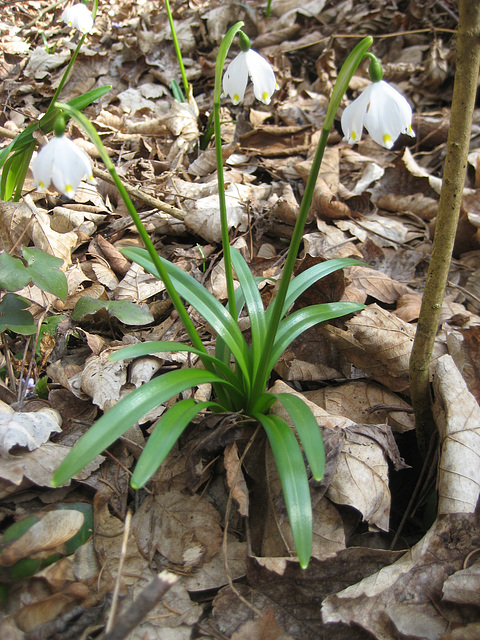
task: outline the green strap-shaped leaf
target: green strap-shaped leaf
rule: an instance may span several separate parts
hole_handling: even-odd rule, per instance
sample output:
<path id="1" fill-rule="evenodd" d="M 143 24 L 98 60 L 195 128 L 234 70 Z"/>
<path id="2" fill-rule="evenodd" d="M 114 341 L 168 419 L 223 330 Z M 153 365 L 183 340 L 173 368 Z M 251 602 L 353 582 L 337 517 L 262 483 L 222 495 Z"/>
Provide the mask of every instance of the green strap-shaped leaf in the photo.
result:
<path id="1" fill-rule="evenodd" d="M 233 265 L 244 296 L 251 325 L 253 367 L 256 371 L 257 364 L 262 355 L 262 345 L 264 344 L 266 328 L 265 319 L 265 311 L 261 297 L 258 289 L 257 282 L 243 257 L 239 251 L 231 246 L 231 256 Z"/>
<path id="2" fill-rule="evenodd" d="M 223 362 L 214 356 L 208 355 L 193 347 L 180 342 L 146 341 L 148 342 L 139 343 L 125 347 L 114 352 L 109 358 L 113 361 L 117 361 L 161 353 L 172 353 L 185 352 L 197 355 L 208 360 L 217 367 L 219 372 L 234 386 L 238 385 L 238 380 L 232 370 Z"/>
<path id="3" fill-rule="evenodd" d="M 317 324 L 352 313 L 365 309 L 365 305 L 353 302 L 334 302 L 315 305 L 301 309 L 284 318 L 280 324 L 272 352 L 271 358 L 269 364 L 269 371 L 271 371 L 279 358 L 295 338 L 308 329 Z"/>
<path id="4" fill-rule="evenodd" d="M 153 409 L 173 396 L 191 387 L 205 383 L 229 384 L 217 376 L 203 369 L 182 369 L 169 372 L 152 380 L 130 393 L 100 418 L 82 437 L 75 445 L 62 462 L 52 478 L 52 485 L 58 486 L 63 484 L 108 447 L 143 416 Z"/>
<path id="5" fill-rule="evenodd" d="M 286 313 L 293 303 L 297 300 L 299 296 L 320 279 L 340 269 L 351 266 L 369 266 L 364 263 L 355 259 L 343 258 L 331 259 L 313 266 L 303 272 L 294 278 L 290 282 L 282 312 L 282 316 Z M 267 311 L 267 324 L 272 312 L 272 305 L 270 305 Z"/>
<path id="6" fill-rule="evenodd" d="M 196 403 L 194 399 L 185 399 L 176 403 L 163 414 L 153 432 L 149 437 L 145 447 L 140 457 L 131 480 L 131 486 L 135 489 L 139 489 L 147 482 L 160 466 L 184 430 L 195 416 L 204 409 L 214 407 L 221 408 L 217 403 L 205 401 Z"/>
<path id="7" fill-rule="evenodd" d="M 183 298 L 200 313 L 218 335 L 225 341 L 235 358 L 237 364 L 241 369 L 247 384 L 251 383 L 251 375 L 250 356 L 247 345 L 237 324 L 229 313 L 211 293 L 191 276 L 175 265 L 161 258 L 168 273 L 175 285 L 179 294 Z M 157 277 L 160 277 L 146 250 L 133 247 L 126 247 L 121 249 L 122 255 L 135 262 Z"/>
<path id="8" fill-rule="evenodd" d="M 281 393 L 279 394 L 269 394 L 274 396 L 278 401 L 282 403 L 289 415 L 294 425 L 301 442 L 312 473 L 315 479 L 319 481 L 323 478 L 325 467 L 325 454 L 323 440 L 316 418 L 306 403 L 298 396 L 288 393 Z"/>
<path id="9" fill-rule="evenodd" d="M 300 448 L 295 436 L 286 422 L 280 416 L 256 414 L 253 416 L 261 423 L 267 434 L 273 453 L 280 478 L 290 524 L 300 565 L 303 569 L 307 567 L 310 559 L 312 544 L 312 508 L 307 474 Z"/>

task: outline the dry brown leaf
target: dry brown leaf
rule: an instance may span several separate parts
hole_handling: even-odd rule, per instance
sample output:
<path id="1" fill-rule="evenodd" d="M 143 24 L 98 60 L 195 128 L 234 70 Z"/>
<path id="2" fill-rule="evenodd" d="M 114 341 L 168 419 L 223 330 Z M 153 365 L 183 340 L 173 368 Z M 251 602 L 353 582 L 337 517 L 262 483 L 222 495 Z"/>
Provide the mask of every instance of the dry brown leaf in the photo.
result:
<path id="1" fill-rule="evenodd" d="M 422 295 L 413 292 L 402 295 L 398 298 L 396 308 L 394 312 L 397 317 L 406 322 L 410 322 L 417 319 L 419 317 L 422 300 Z"/>
<path id="2" fill-rule="evenodd" d="M 293 637 L 287 634 L 277 623 L 272 609 L 265 614 L 255 620 L 251 620 L 240 626 L 236 632 L 231 636 L 231 640 L 294 640 Z"/>
<path id="3" fill-rule="evenodd" d="M 129 380 L 137 388 L 152 379 L 153 376 L 158 372 L 162 365 L 163 359 L 152 356 L 146 356 L 135 359 L 130 368 Z"/>
<path id="4" fill-rule="evenodd" d="M 61 426 L 62 420 L 60 414 L 52 408 L 43 408 L 35 412 L 22 412 L 0 413 L 0 455 L 4 457 L 8 457 L 10 450 L 17 447 L 24 447 L 31 451 L 37 448 L 49 440 L 50 434 L 62 431 Z"/>
<path id="5" fill-rule="evenodd" d="M 248 516 L 249 508 L 249 494 L 244 475 L 242 471 L 239 467 L 240 462 L 237 446 L 233 443 L 228 445 L 225 449 L 224 454 L 224 461 L 227 483 L 231 492 L 232 497 L 236 502 L 238 506 L 238 512 L 244 517 Z"/>
<path id="6" fill-rule="evenodd" d="M 322 618 L 326 623 L 340 622 L 359 625 L 381 640 L 396 640 L 400 637 L 412 640 L 439 640 L 441 634 L 446 632 L 451 623 L 436 603 L 443 585 L 450 574 L 461 569 L 466 556 L 472 550 L 480 546 L 480 530 L 477 517 L 473 514 L 453 514 L 439 517 L 425 537 L 393 564 L 334 595 L 327 596 L 322 605 Z"/>
<path id="7" fill-rule="evenodd" d="M 48 442 L 35 450 L 12 456 L 7 460 L 2 461 L 0 473 L 0 499 L 20 489 L 28 487 L 32 484 L 43 487 L 50 487 L 53 474 L 67 454 L 72 448 Z M 80 472 L 73 477 L 76 479 L 86 479 L 98 468 L 104 459 L 102 456 L 98 456 Z M 66 484 L 71 484 L 69 480 Z"/>
<path id="8" fill-rule="evenodd" d="M 114 272 L 108 264 L 92 261 L 91 263 L 91 267 L 96 277 L 101 284 L 111 291 L 115 290 L 118 285 L 118 280 Z"/>
<path id="9" fill-rule="evenodd" d="M 210 589 L 217 589 L 228 583 L 224 559 L 222 550 L 213 557 L 211 561 L 196 569 L 192 575 L 183 579 L 184 585 L 189 592 L 193 592 L 204 591 Z M 245 575 L 245 563 L 248 552 L 248 544 L 245 542 L 241 542 L 230 536 L 227 542 L 227 554 L 228 568 L 230 575 L 233 580 L 239 579 Z"/>
<path id="10" fill-rule="evenodd" d="M 377 202 L 377 206 L 382 209 L 392 212 L 411 212 L 418 216 L 422 219 L 428 221 L 433 219 L 438 214 L 438 201 L 432 198 L 426 196 L 422 193 L 417 193 L 412 195 L 402 196 L 390 193 L 380 197 Z"/>
<path id="11" fill-rule="evenodd" d="M 410 405 L 401 398 L 378 384 L 369 381 L 357 380 L 336 386 L 305 392 L 304 396 L 333 415 L 341 415 L 361 424 L 388 424 L 395 431 L 401 433 L 415 428 L 415 421 Z"/>
<path id="12" fill-rule="evenodd" d="M 438 496 L 438 506 L 437 510 L 438 514 L 461 513 L 474 513 L 480 493 L 480 450 L 478 445 L 480 436 L 480 407 L 466 385 L 451 356 L 446 355 L 438 359 L 435 369 L 434 388 L 436 395 L 434 409 L 436 423 L 439 430 L 441 451 L 437 482 Z"/>
<path id="13" fill-rule="evenodd" d="M 328 486 L 327 495 L 334 503 L 352 506 L 362 513 L 365 520 L 383 530 L 389 530 L 390 492 L 388 485 L 388 457 L 392 460 L 397 468 L 401 469 L 405 466 L 400 456 L 390 428 L 386 425 L 358 425 L 347 418 L 329 413 L 300 394 L 294 393 L 303 399 L 313 412 L 324 435 L 324 440 L 331 434 L 330 429 L 338 430 L 342 445 L 336 453 L 334 473 Z M 292 389 L 282 381 L 277 381 L 270 391 L 274 393 L 285 392 L 292 393 Z M 279 402 L 271 410 L 289 422 L 289 417 Z"/>
<path id="14" fill-rule="evenodd" d="M 462 605 L 469 605 L 480 606 L 480 562 L 477 562 L 469 567 L 458 571 L 448 577 L 443 586 L 443 599 L 452 602 Z"/>
<path id="15" fill-rule="evenodd" d="M 137 532 L 136 537 L 142 554 L 145 558 L 152 557 L 155 549 L 171 562 L 188 569 L 199 567 L 208 562 L 219 552 L 222 536 L 220 525 L 220 514 L 207 500 L 196 494 L 191 495 L 184 491 L 174 489 L 168 490 L 163 484 L 159 484 L 158 490 L 153 497 L 147 497 L 135 515 L 134 521 Z"/>
<path id="16" fill-rule="evenodd" d="M 393 304 L 403 295 L 405 295 L 411 291 L 407 286 L 396 281 L 386 274 L 371 268 L 358 266 L 350 267 L 348 274 L 348 278 L 356 289 L 361 291 L 366 295 L 386 304 Z"/>
<path id="17" fill-rule="evenodd" d="M 406 391 L 409 387 L 409 360 L 415 332 L 415 328 L 373 303 L 345 324 L 349 327 L 345 331 L 329 325 L 323 329 L 337 347 L 344 352 L 348 360 L 371 377 L 396 392 Z"/>
<path id="18" fill-rule="evenodd" d="M 98 356 L 94 355 L 87 359 L 81 375 L 81 387 L 83 391 L 91 396 L 93 403 L 103 409 L 106 404 L 110 406 L 119 400 L 122 387 L 126 382 L 126 374 L 127 364 L 123 361 L 113 362 L 109 360 L 110 352 L 106 350 Z"/>
<path id="19" fill-rule="evenodd" d="M 116 300 L 128 300 L 134 302 L 142 302 L 164 290 L 164 285 L 162 281 L 150 274 L 145 272 L 138 264 L 133 263 L 125 276 L 115 289 L 114 296 Z"/>
<path id="20" fill-rule="evenodd" d="M 11 543 L 0 554 L 0 565 L 7 567 L 12 565 L 24 558 L 31 557 L 41 552 L 54 549 L 72 538 L 83 526 L 84 514 L 77 510 L 62 509 L 47 513 L 41 520 L 28 529 L 22 536 Z"/>

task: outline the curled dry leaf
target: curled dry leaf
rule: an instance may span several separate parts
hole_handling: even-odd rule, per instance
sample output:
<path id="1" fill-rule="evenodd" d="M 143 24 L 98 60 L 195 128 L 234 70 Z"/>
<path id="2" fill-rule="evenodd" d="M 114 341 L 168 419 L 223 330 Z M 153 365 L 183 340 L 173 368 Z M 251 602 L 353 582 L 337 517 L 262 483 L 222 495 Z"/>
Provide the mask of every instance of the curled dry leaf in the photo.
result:
<path id="1" fill-rule="evenodd" d="M 3 549 L 0 555 L 0 565 L 6 567 L 14 564 L 23 558 L 30 557 L 40 552 L 54 549 L 72 538 L 80 529 L 84 522 L 84 515 L 80 510 L 66 509 L 49 512 L 20 537 Z"/>
<path id="2" fill-rule="evenodd" d="M 456 572 L 449 577 L 445 582 L 443 586 L 443 599 L 452 602 L 463 605 L 471 605 L 480 606 L 480 562 L 477 562 L 469 567 Z"/>
<path id="3" fill-rule="evenodd" d="M 419 317 L 422 300 L 422 296 L 420 294 L 411 292 L 413 293 L 407 293 L 399 297 L 397 301 L 397 306 L 395 312 L 394 312 L 397 317 L 406 322 L 410 322 L 417 319 Z"/>
<path id="4" fill-rule="evenodd" d="M 409 387 L 409 360 L 415 333 L 415 328 L 398 318 L 393 314 L 373 303 L 346 323 L 347 331 L 332 326 L 328 326 L 322 329 L 334 343 L 345 355 L 349 361 L 372 378 L 383 384 L 392 391 L 399 392 L 406 391 Z"/>
<path id="5" fill-rule="evenodd" d="M 434 388 L 436 397 L 434 408 L 436 423 L 439 428 L 441 452 L 438 474 L 438 513 L 474 513 L 480 493 L 480 407 L 466 385 L 451 356 L 446 355 L 438 359 L 435 369 Z"/>
<path id="6" fill-rule="evenodd" d="M 392 212 L 402 212 L 406 211 L 411 212 L 418 216 L 422 219 L 428 221 L 436 217 L 438 210 L 438 201 L 421 193 L 417 193 L 412 195 L 401 196 L 389 193 L 380 197 L 377 202 L 377 206 L 382 209 Z"/>
<path id="7" fill-rule="evenodd" d="M 410 288 L 395 280 L 386 274 L 371 268 L 358 266 L 350 267 L 348 278 L 357 291 L 363 291 L 366 295 L 386 304 L 393 304 L 402 296 L 410 292 Z"/>
<path id="8" fill-rule="evenodd" d="M 357 380 L 336 386 L 305 392 L 307 398 L 333 415 L 341 415 L 358 423 L 369 424 L 388 424 L 395 431 L 401 433 L 415 428 L 415 422 L 411 407 L 408 403 L 397 395 L 389 391 L 382 386 L 370 381 Z"/>
<path id="9" fill-rule="evenodd" d="M 438 602 L 442 587 L 450 574 L 461 569 L 465 558 L 470 552 L 480 546 L 480 530 L 478 526 L 478 517 L 473 514 L 451 514 L 446 516 L 440 516 L 426 535 L 396 562 L 359 582 L 325 599 L 322 605 L 322 618 L 325 623 L 342 622 L 346 624 L 357 624 L 381 640 L 395 640 L 401 637 L 410 640 L 438 640 L 454 621 L 443 615 L 442 606 Z M 453 612 L 450 608 L 449 616 L 454 615 L 457 623 L 461 618 L 461 611 Z"/>
<path id="10" fill-rule="evenodd" d="M 324 435 L 327 459 L 329 455 L 328 446 L 331 429 L 339 431 L 339 444 L 335 452 L 336 464 L 326 494 L 334 503 L 352 506 L 362 513 L 365 520 L 383 530 L 389 530 L 390 492 L 388 484 L 388 457 L 392 460 L 396 468 L 400 469 L 406 467 L 400 457 L 391 429 L 386 425 L 358 425 L 347 418 L 329 413 L 300 394 L 295 394 L 302 398 L 312 410 Z M 291 388 L 281 381 L 277 381 L 272 389 L 274 393 L 285 392 L 292 393 Z M 280 403 L 276 403 L 271 410 L 288 421 L 288 416 Z M 325 487 L 321 487 L 321 491 L 325 491 Z"/>
<path id="11" fill-rule="evenodd" d="M 0 413 L 0 455 L 8 458 L 10 450 L 16 447 L 24 447 L 31 451 L 38 448 L 47 441 L 52 433 L 61 432 L 61 424 L 62 420 L 60 415 L 56 410 L 49 408 L 43 408 L 36 412 L 28 412 Z"/>
<path id="12" fill-rule="evenodd" d="M 106 404 L 113 404 L 119 400 L 122 386 L 126 383 L 126 373 L 127 365 L 124 361 L 113 362 L 109 360 L 110 352 L 105 351 L 98 356 L 94 355 L 87 359 L 81 375 L 81 387 L 83 391 L 89 394 L 92 398 L 93 403 L 103 409 Z"/>

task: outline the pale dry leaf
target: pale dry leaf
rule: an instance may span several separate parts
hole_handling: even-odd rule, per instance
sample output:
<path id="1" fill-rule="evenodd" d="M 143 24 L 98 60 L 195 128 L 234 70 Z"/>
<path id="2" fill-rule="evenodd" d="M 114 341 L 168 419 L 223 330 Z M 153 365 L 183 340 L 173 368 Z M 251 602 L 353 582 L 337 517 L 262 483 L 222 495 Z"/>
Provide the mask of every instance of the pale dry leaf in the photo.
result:
<path id="1" fill-rule="evenodd" d="M 150 274 L 145 272 L 138 264 L 133 263 L 125 276 L 116 287 L 114 295 L 116 300 L 126 300 L 134 302 L 142 302 L 164 290 L 165 287 L 162 281 Z"/>
<path id="2" fill-rule="evenodd" d="M 228 583 L 223 555 L 220 551 L 213 557 L 211 561 L 196 569 L 193 575 L 184 578 L 183 581 L 188 591 L 193 592 L 204 591 L 210 589 L 218 589 Z M 245 542 L 241 542 L 230 536 L 227 542 L 227 551 L 228 569 L 232 579 L 236 580 L 244 576 L 246 568 L 245 564 L 248 553 L 248 544 Z"/>
<path id="3" fill-rule="evenodd" d="M 67 281 L 68 295 L 71 296 L 75 294 L 78 290 L 81 285 L 85 282 L 90 282 L 91 280 L 83 271 L 79 263 L 70 266 L 65 273 Z M 72 307 L 68 307 L 73 309 L 75 305 L 74 303 Z"/>
<path id="4" fill-rule="evenodd" d="M 99 282 L 111 291 L 115 290 L 118 285 L 118 280 L 114 272 L 108 265 L 94 261 L 90 264 Z"/>
<path id="5" fill-rule="evenodd" d="M 406 146 L 402 159 L 406 168 L 414 177 L 421 178 L 427 178 L 430 186 L 437 194 L 440 194 L 442 183 L 442 179 L 432 175 L 425 169 L 418 164 L 414 158 L 410 149 Z"/>
<path id="6" fill-rule="evenodd" d="M 84 221 L 84 216 L 82 212 L 70 209 L 65 207 L 57 206 L 52 210 L 50 226 L 53 230 L 59 233 L 65 233 L 73 230 L 81 225 Z"/>
<path id="7" fill-rule="evenodd" d="M 386 274 L 371 268 L 359 266 L 350 267 L 348 274 L 348 278 L 356 289 L 361 290 L 366 295 L 386 304 L 393 304 L 402 296 L 410 292 L 409 287 L 393 279 Z"/>
<path id="8" fill-rule="evenodd" d="M 16 447 L 26 448 L 30 451 L 36 449 L 49 440 L 51 433 L 61 432 L 61 426 L 62 420 L 60 415 L 56 410 L 49 408 L 43 408 L 36 412 L 17 412 L 9 414 L 0 414 L 0 455 L 4 457 L 8 457 L 10 450 Z"/>
<path id="9" fill-rule="evenodd" d="M 71 451 L 70 447 L 47 442 L 37 449 L 12 456 L 8 459 L 2 461 L 0 473 L 0 499 L 20 489 L 26 488 L 32 484 L 44 487 L 50 487 L 53 474 L 67 454 Z M 89 477 L 100 465 L 105 458 L 98 456 L 80 472 L 74 475 L 74 479 L 83 480 Z M 64 484 L 69 486 L 70 480 Z"/>
<path id="10" fill-rule="evenodd" d="M 471 566 L 456 572 L 447 578 L 443 586 L 443 600 L 456 603 L 460 605 L 480 606 L 480 562 L 477 562 Z"/>
<path id="11" fill-rule="evenodd" d="M 352 506 L 362 513 L 365 520 L 383 530 L 389 530 L 390 492 L 388 484 L 388 456 L 398 469 L 405 466 L 401 459 L 390 428 L 386 425 L 359 425 L 347 418 L 329 413 L 302 395 L 295 392 L 282 381 L 277 381 L 271 389 L 272 393 L 288 392 L 298 396 L 311 408 L 325 437 L 330 429 L 338 430 L 342 445 L 337 454 L 335 471 L 328 486 L 327 495 L 334 503 Z M 289 421 L 288 415 L 280 403 L 275 403 L 271 411 Z"/>
<path id="12" fill-rule="evenodd" d="M 23 244 L 27 245 L 31 238 L 31 224 L 33 216 L 31 208 L 24 202 L 0 202 L 0 245 L 5 251 L 10 252 L 14 246 L 18 246 L 20 239 Z"/>
<path id="13" fill-rule="evenodd" d="M 399 392 L 406 391 L 409 387 L 409 361 L 415 333 L 415 328 L 377 305 L 373 304 L 368 306 L 360 313 L 346 323 L 348 330 L 342 330 L 332 326 L 328 326 L 322 329 L 345 355 L 350 362 L 374 379 L 383 384 L 392 391 Z"/>
<path id="14" fill-rule="evenodd" d="M 42 80 L 54 70 L 63 65 L 70 59 L 71 55 L 69 51 L 60 52 L 52 54 L 47 52 L 46 48 L 42 46 L 38 46 L 30 55 L 24 72 L 25 78 L 33 78 L 36 80 Z"/>
<path id="15" fill-rule="evenodd" d="M 30 557 L 40 552 L 53 549 L 71 539 L 80 529 L 83 525 L 84 519 L 84 514 L 78 510 L 59 509 L 48 513 L 38 522 L 28 529 L 22 536 L 11 543 L 0 553 L 0 565 L 5 566 L 11 566 L 23 558 Z"/>
<path id="16" fill-rule="evenodd" d="M 294 640 L 293 636 L 289 635 L 277 622 L 273 610 L 269 610 L 263 615 L 254 620 L 250 620 L 241 625 L 231 636 L 231 640 Z"/>
<path id="17" fill-rule="evenodd" d="M 437 484 L 438 496 L 437 512 L 441 514 L 450 513 L 475 513 L 480 491 L 480 408 L 474 397 L 469 391 L 451 356 L 446 355 L 438 359 L 435 369 L 434 384 L 435 397 L 434 412 L 436 423 L 439 430 L 441 450 Z"/>
<path id="18" fill-rule="evenodd" d="M 417 319 L 419 317 L 422 300 L 422 295 L 413 292 L 402 295 L 398 298 L 396 308 L 394 312 L 397 317 L 406 322 L 410 322 Z"/>
<path id="19" fill-rule="evenodd" d="M 325 623 L 342 622 L 346 624 L 357 624 L 381 640 L 396 640 L 400 637 L 412 640 L 439 640 L 449 627 L 449 621 L 436 604 L 443 585 L 450 574 L 461 569 L 466 555 L 480 545 L 480 536 L 477 517 L 473 514 L 452 514 L 439 517 L 427 534 L 397 561 L 358 583 L 326 598 L 322 605 L 322 618 Z"/>
<path id="20" fill-rule="evenodd" d="M 174 136 L 183 138 L 187 142 L 192 142 L 198 139 L 199 135 L 198 122 L 198 107 L 192 98 L 190 103 L 185 102 L 181 103 L 175 100 L 172 101 L 169 112 L 165 115 L 164 120 L 166 126 Z"/>
<path id="21" fill-rule="evenodd" d="M 422 219 L 429 221 L 436 217 L 438 210 L 438 201 L 421 193 L 403 196 L 389 193 L 381 196 L 376 203 L 379 208 L 392 212 L 403 212 L 407 211 L 413 213 Z"/>
<path id="22" fill-rule="evenodd" d="M 84 392 L 91 396 L 93 403 L 103 409 L 106 403 L 110 405 L 116 403 L 120 398 L 121 387 L 126 383 L 127 365 L 124 361 L 113 362 L 109 360 L 110 352 L 105 351 L 98 356 L 94 355 L 87 359 L 81 375 L 81 387 Z"/>
<path id="23" fill-rule="evenodd" d="M 185 491 L 159 487 L 153 498 L 147 498 L 135 515 L 134 521 L 137 532 L 137 540 L 142 553 L 146 557 L 150 557 L 155 549 L 171 562 L 188 569 L 199 567 L 208 562 L 219 552 L 222 539 L 222 531 L 220 525 L 220 514 L 206 499 L 196 494 L 190 495 Z"/>
<path id="24" fill-rule="evenodd" d="M 334 415 L 341 415 L 361 424 L 388 424 L 394 432 L 402 433 L 415 428 L 415 421 L 410 405 L 397 395 L 380 385 L 370 381 L 357 380 L 336 386 L 305 392 L 305 397 Z"/>
<path id="25" fill-rule="evenodd" d="M 237 446 L 233 443 L 228 445 L 225 449 L 224 454 L 224 461 L 227 483 L 232 497 L 238 505 L 238 512 L 245 517 L 249 514 L 249 494 L 244 475 L 240 467 L 240 462 Z"/>
<path id="26" fill-rule="evenodd" d="M 33 217 L 33 221 L 31 229 L 31 236 L 35 247 L 64 260 L 64 267 L 71 265 L 71 254 L 78 244 L 79 240 L 78 236 L 74 231 L 70 231 L 63 233 L 58 233 L 50 227 L 50 218 L 46 212 L 36 207 L 30 196 L 26 196 L 24 200 L 32 212 Z"/>
<path id="27" fill-rule="evenodd" d="M 134 360 L 130 367 L 130 373 L 129 378 L 131 383 L 138 388 L 150 380 L 158 372 L 162 365 L 163 359 L 151 356 L 144 356 L 146 357 L 141 357 Z"/>

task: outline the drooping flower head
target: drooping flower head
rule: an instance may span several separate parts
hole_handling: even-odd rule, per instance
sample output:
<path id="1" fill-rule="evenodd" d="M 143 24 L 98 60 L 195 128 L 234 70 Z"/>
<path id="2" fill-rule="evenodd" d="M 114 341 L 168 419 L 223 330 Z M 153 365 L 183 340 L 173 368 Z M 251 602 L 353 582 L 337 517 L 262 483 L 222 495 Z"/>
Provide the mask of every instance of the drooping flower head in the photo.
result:
<path id="1" fill-rule="evenodd" d="M 414 137 L 415 133 L 412 128 L 412 110 L 406 99 L 388 83 L 382 80 L 382 70 L 378 60 L 374 57 L 371 62 L 369 70 L 372 81 L 356 100 L 346 107 L 341 118 L 341 126 L 345 135 L 344 139 L 351 144 L 358 142 L 361 138 L 363 127 L 367 130 L 374 141 L 388 149 L 392 148 L 396 140 L 402 133 Z"/>
<path id="2" fill-rule="evenodd" d="M 252 79 L 255 98 L 268 105 L 276 88 L 276 82 L 274 73 L 270 64 L 259 54 L 250 48 L 250 42 L 247 36 L 240 30 L 239 35 L 240 46 L 242 50 L 228 66 L 223 78 L 223 88 L 224 94 L 229 95 L 235 105 L 243 100 L 249 77 Z"/>
<path id="3" fill-rule="evenodd" d="M 62 135 L 53 137 L 38 153 L 31 166 L 36 188 L 40 191 L 46 190 L 51 182 L 62 193 L 69 198 L 73 197 L 81 181 L 85 176 L 90 184 L 95 184 L 92 171 L 92 166 L 88 155 L 70 140 Z"/>
<path id="4" fill-rule="evenodd" d="M 85 4 L 79 3 L 68 7 L 64 10 L 60 19 L 70 27 L 74 27 L 84 34 L 91 33 L 94 21 L 91 13 Z"/>

